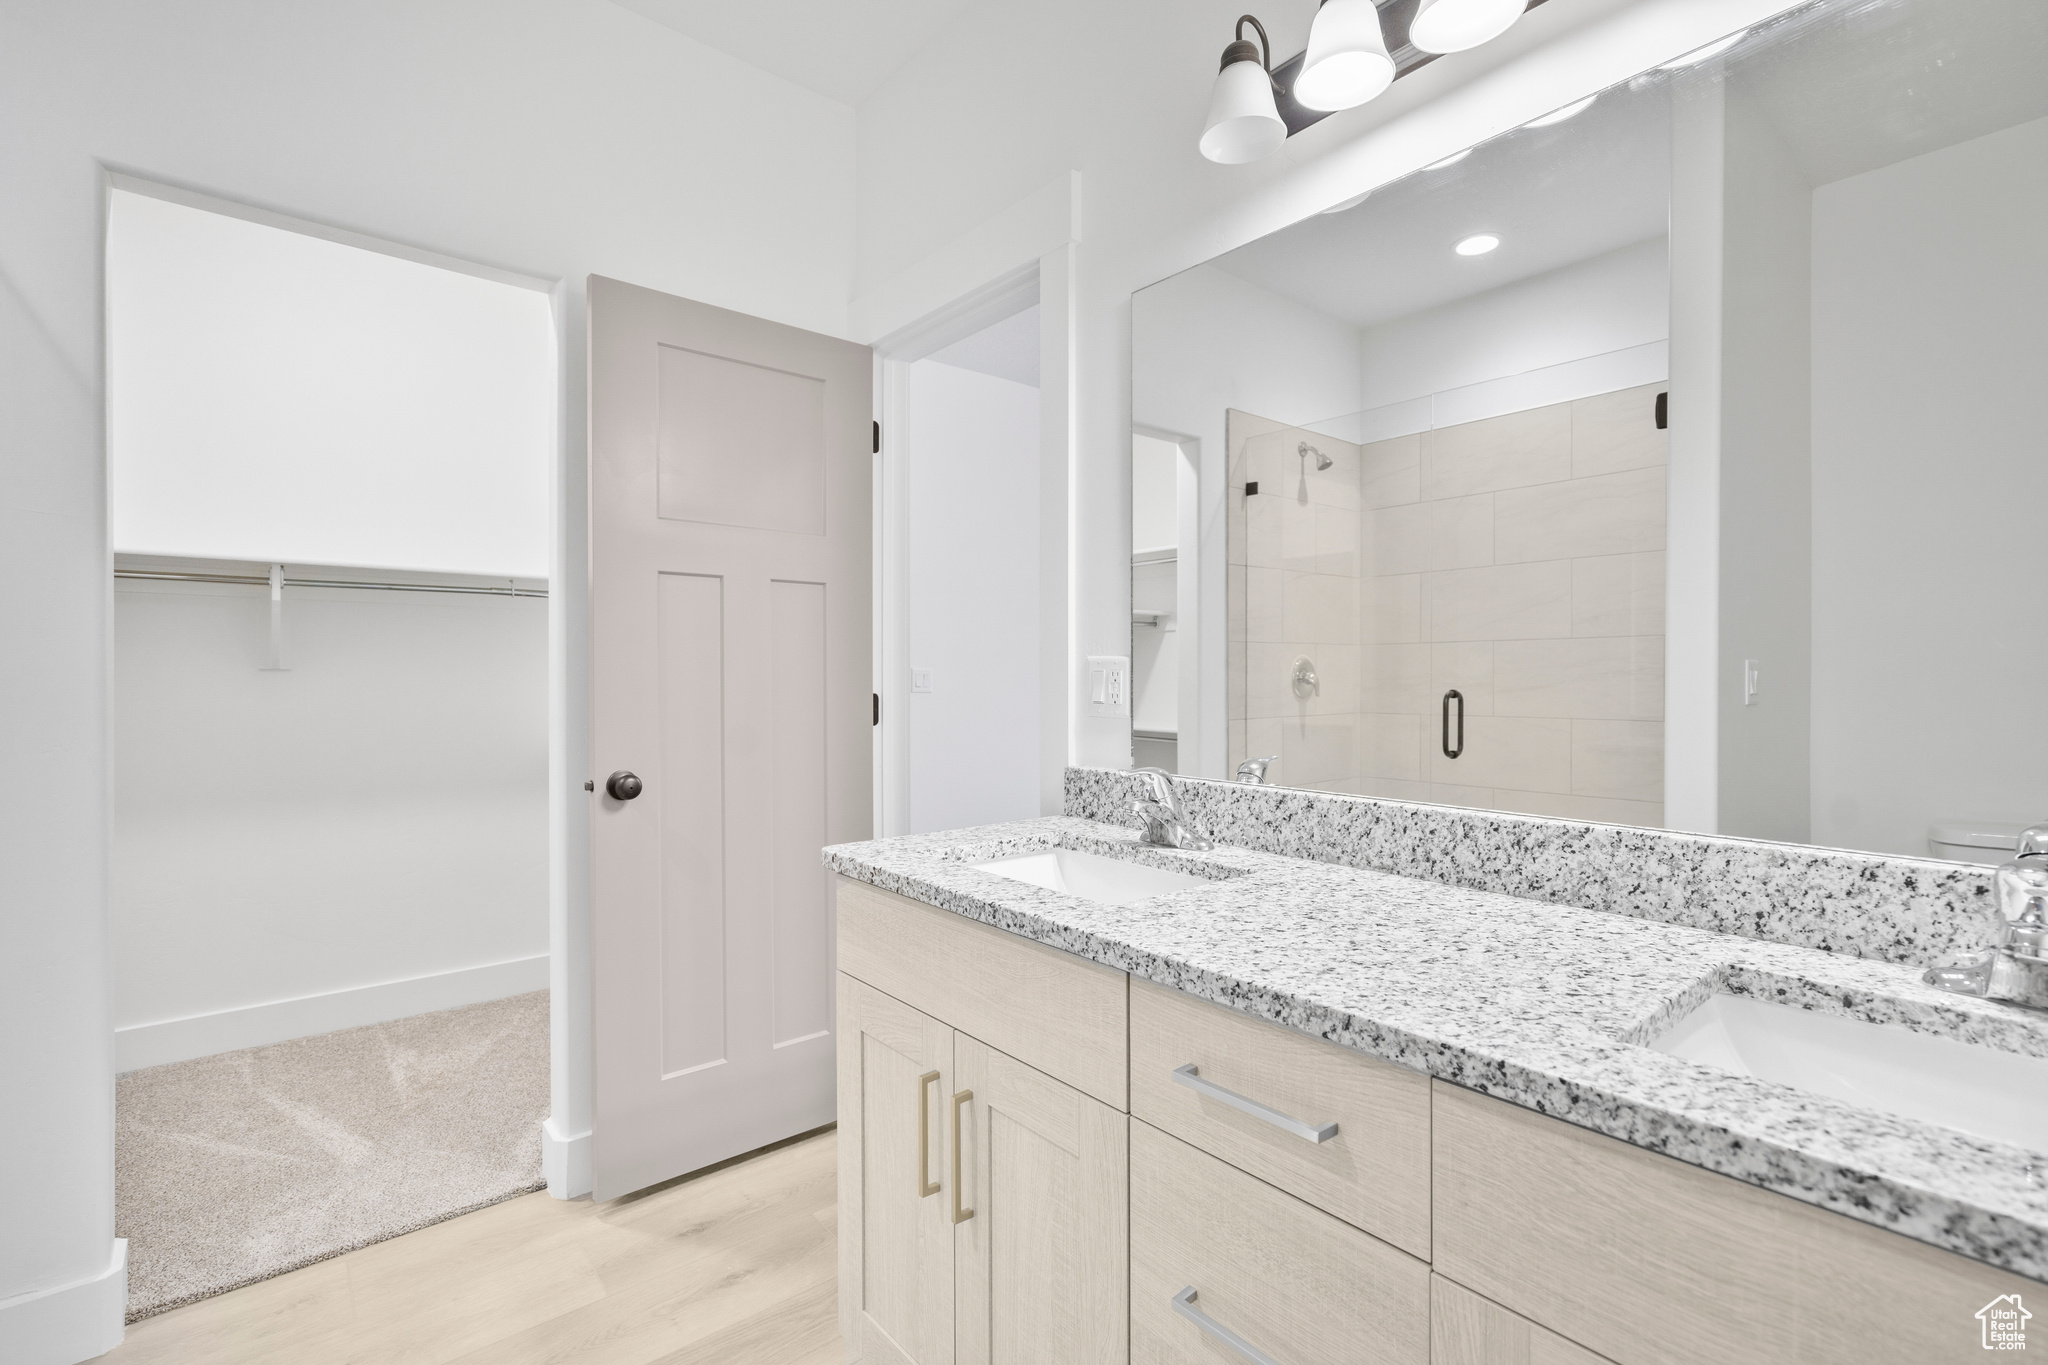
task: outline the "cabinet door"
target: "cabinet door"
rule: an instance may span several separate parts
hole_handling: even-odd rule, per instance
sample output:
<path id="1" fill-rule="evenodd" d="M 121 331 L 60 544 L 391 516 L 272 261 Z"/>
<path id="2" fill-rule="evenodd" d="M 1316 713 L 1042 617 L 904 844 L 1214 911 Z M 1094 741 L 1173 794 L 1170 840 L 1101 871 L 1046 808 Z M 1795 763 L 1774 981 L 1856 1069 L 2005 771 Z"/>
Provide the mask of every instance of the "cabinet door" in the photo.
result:
<path id="1" fill-rule="evenodd" d="M 956 1340 L 959 1365 L 1121 1365 L 1127 1358 L 1128 1121 L 1125 1115 L 963 1034 L 954 1035 L 957 1094 L 948 1097 L 949 1154 L 958 1152 L 966 1201 L 955 1229 Z M 951 1146 L 954 1100 L 958 1099 L 960 1144 Z"/>
<path id="2" fill-rule="evenodd" d="M 1431 1365 L 1611 1365 L 1605 1359 L 1439 1275 L 1431 1275 Z"/>
<path id="3" fill-rule="evenodd" d="M 839 977 L 838 1128 L 840 1144 L 839 1201 L 841 1327 L 850 1360 L 897 1365 L 950 1365 L 954 1358 L 954 1241 L 944 1120 L 955 1083 L 954 1034 L 949 1027 L 844 974 Z"/>

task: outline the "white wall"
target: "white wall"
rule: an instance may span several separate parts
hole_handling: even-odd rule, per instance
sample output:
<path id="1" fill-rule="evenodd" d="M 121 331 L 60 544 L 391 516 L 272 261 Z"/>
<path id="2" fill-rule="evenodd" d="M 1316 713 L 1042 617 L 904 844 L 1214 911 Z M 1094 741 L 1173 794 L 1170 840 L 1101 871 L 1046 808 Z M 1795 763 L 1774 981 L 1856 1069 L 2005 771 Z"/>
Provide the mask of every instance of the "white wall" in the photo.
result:
<path id="1" fill-rule="evenodd" d="M 23 1365 L 77 1359 L 119 1337 L 118 1313 L 104 1312 L 112 1243 L 112 1037 L 107 965 L 107 674 L 110 631 L 103 436 L 102 253 L 105 167 L 561 283 L 553 297 L 561 339 L 561 538 L 553 567 L 582 566 L 583 277 L 593 271 L 828 333 L 844 329 L 853 255 L 854 114 L 601 0 L 377 0 L 319 6 L 208 0 L 173 7 L 130 0 L 8 7 L 0 24 L 0 178 L 12 192 L 0 235 L 0 570 L 13 585 L 0 625 L 9 646 L 0 669 L 0 907 L 0 1089 L 11 1101 L 0 1161 L 17 1179 L 0 1248 L 0 1299 L 38 1291 L 35 1341 L 0 1323 L 0 1340 Z M 552 862 L 551 937 L 557 948 L 553 1134 L 569 1140 L 588 1128 L 583 671 L 560 662 L 585 654 L 580 578 L 572 574 L 550 604 L 558 699 L 550 796 L 563 821 Z"/>
<path id="2" fill-rule="evenodd" d="M 966 262 L 985 261 L 989 280 L 1019 264 L 1004 247 L 1049 178 L 1078 170 L 1083 186 L 1073 291 L 1074 440 L 1070 499 L 1073 574 L 1068 680 L 1076 762 L 1127 763 L 1128 722 L 1084 713 L 1085 655 L 1120 654 L 1128 629 L 1128 450 L 1133 413 L 1130 372 L 1132 292 L 1786 7 L 1778 0 L 1583 0 L 1533 10 L 1500 40 L 1427 66 L 1369 105 L 1325 119 L 1264 163 L 1219 168 L 1194 150 L 1217 53 L 1240 9 L 1152 0 L 1106 8 L 1058 0 L 1050 4 L 969 8 L 861 108 L 862 173 L 856 315 L 880 315 L 880 299 L 915 297 L 925 269 L 973 284 Z M 1313 9 L 1268 14 L 1278 54 L 1300 49 Z M 1205 534 L 1222 534 L 1221 520 L 1204 518 Z"/>
<path id="3" fill-rule="evenodd" d="M 1761 108 L 1738 91 L 1725 94 L 1720 455 L 1719 648 L 1713 688 L 1718 692 L 1718 833 L 1801 843 L 1809 839 L 1808 794 L 1812 478 L 1809 448 L 1809 336 L 1811 188 Z M 1754 699 L 1745 699 L 1745 661 L 1756 660 L 1760 685 Z"/>
<path id="4" fill-rule="evenodd" d="M 1954 816 L 2038 821 L 2048 809 L 2048 730 L 2037 723 L 2048 670 L 2048 639 L 2035 622 L 2041 559 L 2039 488 L 2048 448 L 2038 402 L 2048 361 L 2041 320 L 2048 315 L 2048 263 L 2030 226 L 2048 221 L 2048 119 L 2019 126 L 1818 188 L 1813 195 L 1813 622 L 1812 837 L 1823 844 L 1924 855 L 1929 822 Z"/>
<path id="5" fill-rule="evenodd" d="M 313 588 L 287 590 L 285 671 L 266 671 L 270 603 L 265 588 L 121 580 L 115 599 L 115 832 L 111 895 L 117 1064 L 122 1070 L 384 1018 L 460 1002 L 435 989 L 491 999 L 497 977 L 531 990 L 544 986 L 547 945 L 547 627 L 545 599 Z M 524 959 L 525 967 L 467 983 L 449 978 Z"/>
<path id="6" fill-rule="evenodd" d="M 1182 609 L 1175 634 L 1176 662 L 1192 654 L 1199 679 L 1194 698 L 1177 699 L 1179 771 L 1213 778 L 1227 775 L 1227 567 L 1225 411 L 1234 408 L 1297 425 L 1352 411 L 1359 406 L 1359 330 L 1205 263 L 1142 290 L 1131 301 L 1131 415 L 1134 423 L 1193 439 L 1198 475 L 1198 548 L 1193 611 Z M 1128 481 L 1117 492 L 1128 510 L 1131 493 Z M 1129 603 L 1127 558 L 1120 600 Z M 1129 646 L 1121 644 L 1105 653 L 1125 654 Z"/>
<path id="7" fill-rule="evenodd" d="M 1669 336 L 1668 279 L 1665 239 L 1659 236 L 1429 310 L 1366 328 L 1361 335 L 1360 408 L 1375 409 L 1638 347 L 1652 350 L 1628 374 L 1598 377 L 1601 387 L 1575 391 L 1564 374 L 1543 390 L 1513 396 L 1520 407 L 1542 406 L 1665 377 L 1641 370 L 1644 362 L 1654 371 L 1662 358 L 1654 349 Z M 1450 425 L 1497 413 L 1456 414 L 1436 425 Z M 1371 440 L 1395 433 L 1373 432 Z"/>
<path id="8" fill-rule="evenodd" d="M 110 198 L 107 248 L 110 506 L 116 552 L 543 577 L 548 571 L 557 366 L 548 297 L 536 290 L 119 189 Z"/>
<path id="9" fill-rule="evenodd" d="M 904 695 L 908 706 L 909 832 L 939 831 L 1039 815 L 1039 734 L 1024 718 L 1036 715 L 1039 701 L 1039 391 L 1017 382 L 924 359 L 908 367 L 902 440 L 893 444 L 904 516 L 898 545 L 904 564 L 909 667 L 932 674 L 932 692 Z"/>

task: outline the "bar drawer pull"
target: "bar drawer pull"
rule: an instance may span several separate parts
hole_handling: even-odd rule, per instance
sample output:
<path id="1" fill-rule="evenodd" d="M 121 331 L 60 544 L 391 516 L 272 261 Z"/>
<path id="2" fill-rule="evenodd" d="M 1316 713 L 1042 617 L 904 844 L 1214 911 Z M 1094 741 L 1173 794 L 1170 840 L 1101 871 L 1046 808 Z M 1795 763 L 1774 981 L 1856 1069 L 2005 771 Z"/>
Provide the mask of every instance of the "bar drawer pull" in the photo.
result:
<path id="1" fill-rule="evenodd" d="M 1171 1297 L 1173 1310 L 1195 1324 L 1198 1328 L 1212 1335 L 1256 1365 L 1280 1365 L 1274 1359 L 1194 1306 L 1198 1290 L 1190 1284 Z"/>
<path id="2" fill-rule="evenodd" d="M 961 1110 L 973 1097 L 972 1090 L 964 1090 L 955 1094 L 952 1099 L 951 1131 L 952 1141 L 952 1222 L 956 1225 L 974 1217 L 974 1208 L 963 1208 L 961 1203 L 962 1183 L 962 1162 L 961 1149 L 962 1139 Z"/>
<path id="3" fill-rule="evenodd" d="M 929 1143 L 930 1127 L 929 1106 L 930 1086 L 940 1079 L 940 1071 L 934 1070 L 921 1075 L 918 1082 L 919 1133 L 918 1138 L 918 1194 L 920 1199 L 939 1192 L 940 1184 L 929 1179 Z"/>
<path id="4" fill-rule="evenodd" d="M 1303 1139 L 1319 1144 L 1334 1138 L 1339 1130 L 1338 1124 L 1333 1122 L 1316 1125 L 1306 1123 L 1200 1077 L 1196 1063 L 1189 1063 L 1174 1069 L 1173 1076 L 1175 1081 L 1201 1094 L 1219 1101 Z"/>

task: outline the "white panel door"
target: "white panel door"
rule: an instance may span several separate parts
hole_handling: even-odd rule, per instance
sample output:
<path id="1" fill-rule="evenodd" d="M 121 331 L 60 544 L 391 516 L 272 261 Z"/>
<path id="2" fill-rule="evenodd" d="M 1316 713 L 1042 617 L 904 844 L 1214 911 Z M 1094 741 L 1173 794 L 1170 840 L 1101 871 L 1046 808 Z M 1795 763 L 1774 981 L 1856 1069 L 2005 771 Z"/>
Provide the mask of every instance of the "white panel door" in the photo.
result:
<path id="1" fill-rule="evenodd" d="M 828 883 L 819 848 L 871 835 L 870 712 L 871 351 L 854 344 L 595 276 L 589 279 L 589 451 L 594 1059 L 593 1196 L 606 1200 L 834 1120 L 833 977 Z"/>

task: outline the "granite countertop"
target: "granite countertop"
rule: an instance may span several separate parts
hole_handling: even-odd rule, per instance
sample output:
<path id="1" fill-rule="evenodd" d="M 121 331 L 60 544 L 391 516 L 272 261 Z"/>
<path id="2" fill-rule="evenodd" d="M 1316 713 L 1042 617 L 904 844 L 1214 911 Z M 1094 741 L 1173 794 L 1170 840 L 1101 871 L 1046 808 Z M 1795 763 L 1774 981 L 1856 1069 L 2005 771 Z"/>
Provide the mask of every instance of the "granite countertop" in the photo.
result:
<path id="1" fill-rule="evenodd" d="M 1201 854 L 1145 846 L 1131 829 L 1068 817 L 1052 818 L 836 846 L 823 853 L 832 870 L 1123 971 L 2035 1279 L 2048 1279 L 2048 1155 L 1682 1060 L 1643 1046 L 1718 990 L 1904 1027 L 2048 1059 L 2048 1017 L 1923 986 L 1910 966 L 1226 846 Z M 975 870 L 970 863 L 1058 845 L 1212 878 L 1212 884 L 1115 907 Z"/>

